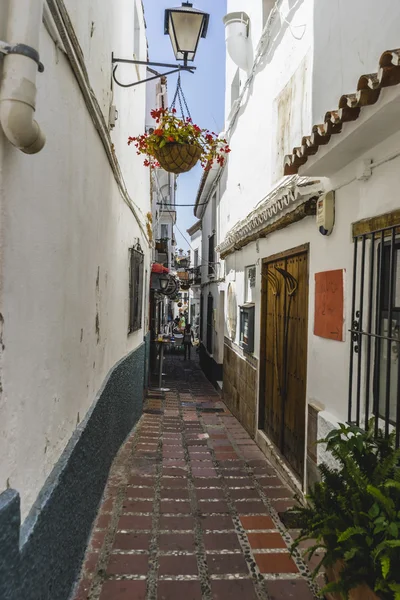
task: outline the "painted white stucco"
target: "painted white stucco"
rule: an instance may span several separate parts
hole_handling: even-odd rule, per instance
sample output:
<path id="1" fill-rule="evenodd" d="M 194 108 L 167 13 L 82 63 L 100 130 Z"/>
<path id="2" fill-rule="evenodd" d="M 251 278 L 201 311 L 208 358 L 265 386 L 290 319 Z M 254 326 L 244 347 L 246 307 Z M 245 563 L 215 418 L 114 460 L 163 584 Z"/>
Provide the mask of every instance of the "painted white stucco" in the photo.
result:
<path id="1" fill-rule="evenodd" d="M 211 200 L 213 192 L 217 193 L 219 218 L 216 244 L 221 244 L 228 233 L 276 188 L 290 178 L 283 178 L 283 158 L 312 131 L 313 124 L 321 122 L 326 112 L 336 108 L 342 94 L 355 92 L 360 75 L 377 71 L 380 56 L 386 50 L 399 47 L 398 28 L 400 5 L 394 0 L 388 1 L 384 16 L 376 2 L 356 0 L 352 3 L 309 0 L 277 0 L 277 9 L 263 33 L 264 43 L 262 56 L 236 116 L 231 104 L 231 91 L 237 68 L 227 55 L 226 123 L 225 128 L 232 151 L 226 168 L 216 175 L 214 185 L 206 186 L 198 202 L 208 201 L 206 208 L 199 206 L 195 215 L 203 220 L 203 251 L 212 227 Z M 309 217 L 255 241 L 228 255 L 221 265 L 222 281 L 213 285 L 212 293 L 216 299 L 221 291 L 225 291 L 224 314 L 228 316 L 227 289 L 230 282 L 234 282 L 237 306 L 245 302 L 245 267 L 256 264 L 255 311 L 255 357 L 260 358 L 261 259 L 309 243 L 309 284 L 307 372 L 307 402 L 321 408 L 319 434 L 347 419 L 349 360 L 350 351 L 348 330 L 350 326 L 353 261 L 352 223 L 364 218 L 382 214 L 400 208 L 398 193 L 400 158 L 392 158 L 400 148 L 400 90 L 395 86 L 383 90 L 376 105 L 364 108 L 358 121 L 344 125 L 342 134 L 336 136 L 301 168 L 298 174 L 321 180 L 321 189 L 335 191 L 335 226 L 329 238 L 320 235 L 314 217 Z M 345 338 L 342 343 L 314 336 L 314 273 L 335 269 L 345 269 Z M 228 0 L 228 12 L 245 10 L 250 19 L 250 43 L 255 57 L 261 36 L 260 18 L 263 2 L 259 0 Z M 360 178 L 360 166 L 365 158 L 378 164 L 367 181 Z M 242 91 L 248 74 L 240 71 Z M 239 344 L 239 325 L 233 342 Z M 393 15 L 393 20 L 387 21 L 387 14 Z"/>
<path id="2" fill-rule="evenodd" d="M 54 465 L 59 458 L 78 423 L 84 418 L 107 374 L 117 361 L 141 344 L 148 327 L 148 271 L 143 298 L 143 328 L 128 336 L 129 280 L 129 248 L 139 240 L 145 255 L 146 272 L 151 267 L 148 244 L 118 188 L 100 138 L 94 127 L 82 94 L 65 55 L 56 45 L 43 25 L 40 34 L 40 55 L 46 71 L 38 77 L 37 118 L 46 134 L 47 142 L 42 152 L 33 156 L 24 155 L 11 146 L 0 131 L 0 208 L 1 212 L 0 305 L 3 332 L 2 337 L 0 412 L 0 492 L 9 485 L 21 492 L 22 516 L 26 515 Z M 102 3 L 85 0 L 66 0 L 66 6 L 83 52 L 91 84 L 107 123 L 111 101 L 117 106 L 119 116 L 111 137 L 126 185 L 144 229 L 146 212 L 150 209 L 149 175 L 133 148 L 127 146 L 127 136 L 142 133 L 145 122 L 145 85 L 129 89 L 115 88 L 111 94 L 111 56 L 131 57 L 134 45 L 143 61 L 147 52 L 144 21 L 141 2 L 124 0 Z M 120 66 L 118 76 L 123 80 L 139 78 L 135 67 Z M 2 1 L 0 15 L 0 37 L 4 39 L 2 15 L 5 6 Z M 135 10 L 139 19 L 135 29 Z"/>

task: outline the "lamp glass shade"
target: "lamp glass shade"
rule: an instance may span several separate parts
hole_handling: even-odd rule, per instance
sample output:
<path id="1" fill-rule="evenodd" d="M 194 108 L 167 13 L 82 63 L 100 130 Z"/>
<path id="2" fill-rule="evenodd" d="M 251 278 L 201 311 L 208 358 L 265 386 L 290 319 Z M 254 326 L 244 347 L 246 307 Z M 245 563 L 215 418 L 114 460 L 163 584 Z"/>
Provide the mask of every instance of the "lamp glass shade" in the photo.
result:
<path id="1" fill-rule="evenodd" d="M 198 44 L 200 37 L 206 37 L 209 18 L 209 14 L 194 9 L 190 3 L 183 3 L 182 7 L 165 10 L 165 31 L 170 37 L 174 53 L 177 60 L 192 61 L 194 60 Z"/>
<path id="2" fill-rule="evenodd" d="M 164 275 L 159 277 L 159 281 L 160 289 L 162 290 L 166 290 L 168 286 L 169 282 L 169 277 Z"/>

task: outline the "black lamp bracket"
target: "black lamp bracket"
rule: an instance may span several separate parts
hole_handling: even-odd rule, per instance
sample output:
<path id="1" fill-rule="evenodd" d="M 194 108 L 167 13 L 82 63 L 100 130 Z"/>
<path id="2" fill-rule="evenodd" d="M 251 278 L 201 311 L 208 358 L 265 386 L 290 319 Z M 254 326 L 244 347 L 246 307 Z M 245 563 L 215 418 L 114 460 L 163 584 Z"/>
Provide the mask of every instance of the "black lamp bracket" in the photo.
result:
<path id="1" fill-rule="evenodd" d="M 147 61 L 143 61 L 130 59 L 115 58 L 112 53 L 112 65 L 114 65 L 112 75 L 114 82 L 121 87 L 128 88 L 172 74 L 177 72 L 186 71 L 193 74 L 196 67 L 192 66 L 188 66 L 186 62 L 182 65 Z M 116 73 L 119 63 L 124 64 L 130 64 L 150 66 L 156 66 L 166 68 L 170 68 L 171 70 L 163 73 L 159 73 L 151 77 L 135 82 L 127 84 L 122 83 L 116 79 Z"/>

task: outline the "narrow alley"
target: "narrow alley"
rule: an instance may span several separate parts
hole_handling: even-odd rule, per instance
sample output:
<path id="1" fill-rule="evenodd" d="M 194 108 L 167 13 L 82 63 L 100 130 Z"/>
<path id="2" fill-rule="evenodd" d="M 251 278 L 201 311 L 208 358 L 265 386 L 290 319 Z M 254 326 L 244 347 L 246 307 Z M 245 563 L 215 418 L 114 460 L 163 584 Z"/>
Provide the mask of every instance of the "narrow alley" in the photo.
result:
<path id="1" fill-rule="evenodd" d="M 183 598 L 187 600 L 229 599 L 264 600 L 313 600 L 316 589 L 310 582 L 309 571 L 298 553 L 291 558 L 288 548 L 293 540 L 278 516 L 293 504 L 293 495 L 243 428 L 227 409 L 215 390 L 202 373 L 196 360 L 184 362 L 181 355 L 167 356 L 165 364 L 167 393 L 149 391 L 142 418 L 126 440 L 113 464 L 87 552 L 74 600 L 169 600 Z"/>

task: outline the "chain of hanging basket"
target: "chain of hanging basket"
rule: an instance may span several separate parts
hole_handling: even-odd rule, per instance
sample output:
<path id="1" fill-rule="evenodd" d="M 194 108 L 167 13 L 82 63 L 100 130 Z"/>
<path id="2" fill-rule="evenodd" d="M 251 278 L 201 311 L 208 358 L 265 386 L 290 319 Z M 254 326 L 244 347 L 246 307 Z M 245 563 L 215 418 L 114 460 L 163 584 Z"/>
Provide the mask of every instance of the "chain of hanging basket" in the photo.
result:
<path id="1" fill-rule="evenodd" d="M 182 120 L 185 120 L 185 116 L 183 106 L 184 105 L 186 112 L 186 116 L 191 119 L 191 116 L 183 90 L 181 84 L 181 74 L 179 73 L 176 90 L 171 104 L 170 109 L 176 108 L 176 101 L 178 100 L 181 112 Z"/>
<path id="2" fill-rule="evenodd" d="M 156 157 L 162 168 L 169 172 L 177 174 L 183 173 L 192 169 L 198 161 L 201 154 L 201 150 L 198 145 L 190 144 L 169 143 L 162 148 L 158 149 L 156 153 Z M 187 103 L 181 84 L 181 75 L 179 74 L 175 93 L 172 102 L 170 106 L 170 110 L 175 109 L 177 101 L 181 112 L 182 121 L 186 121 L 187 118 L 191 119 L 191 115 Z"/>

